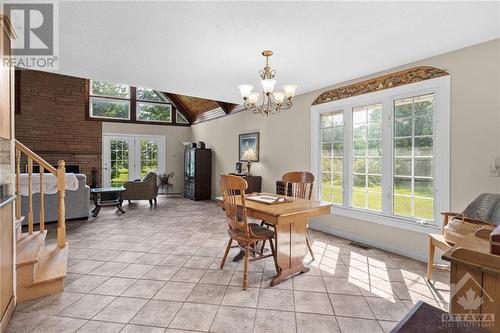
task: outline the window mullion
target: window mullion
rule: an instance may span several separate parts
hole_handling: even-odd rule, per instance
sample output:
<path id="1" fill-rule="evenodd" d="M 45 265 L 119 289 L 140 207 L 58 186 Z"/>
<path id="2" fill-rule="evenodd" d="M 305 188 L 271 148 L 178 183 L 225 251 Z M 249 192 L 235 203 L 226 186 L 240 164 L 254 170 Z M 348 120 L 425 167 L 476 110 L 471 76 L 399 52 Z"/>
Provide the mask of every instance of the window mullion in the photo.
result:
<path id="1" fill-rule="evenodd" d="M 352 155 L 353 143 L 352 130 L 353 126 L 352 107 L 349 105 L 343 109 L 344 115 L 344 135 L 343 158 L 343 207 L 352 207 L 352 190 L 353 186 L 352 173 Z"/>
<path id="2" fill-rule="evenodd" d="M 393 103 L 392 99 L 384 99 L 383 103 L 382 118 L 382 195 L 382 213 L 385 215 L 392 215 L 393 179 L 393 125 L 392 127 L 393 119 Z"/>

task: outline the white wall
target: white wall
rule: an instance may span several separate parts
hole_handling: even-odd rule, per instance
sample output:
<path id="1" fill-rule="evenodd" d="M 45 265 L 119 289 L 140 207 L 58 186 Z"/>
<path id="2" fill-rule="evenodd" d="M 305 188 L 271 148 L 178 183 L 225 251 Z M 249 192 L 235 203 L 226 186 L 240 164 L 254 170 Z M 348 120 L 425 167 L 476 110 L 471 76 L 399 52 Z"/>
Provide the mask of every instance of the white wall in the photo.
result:
<path id="1" fill-rule="evenodd" d="M 451 210 L 460 211 L 475 197 L 481 192 L 500 192 L 500 178 L 493 178 L 489 176 L 488 166 L 495 157 L 500 157 L 500 39 L 491 41 L 389 70 L 388 72 L 421 65 L 428 65 L 446 70 L 451 76 Z M 219 175 L 233 171 L 238 158 L 238 134 L 259 130 L 261 162 L 252 164 L 252 174 L 263 176 L 263 191 L 275 191 L 275 183 L 284 172 L 294 170 L 310 170 L 311 137 L 310 132 L 310 107 L 315 98 L 323 91 L 347 84 L 355 81 L 341 83 L 318 91 L 297 96 L 292 109 L 273 116 L 265 117 L 244 112 L 192 126 L 191 131 L 193 141 L 203 141 L 214 150 L 213 169 L 213 195 L 220 193 Z M 425 230 L 418 232 L 389 227 L 335 215 L 329 215 L 310 221 L 312 227 L 374 245 L 382 246 L 389 250 L 425 260 L 427 251 L 427 238 Z M 361 78 L 358 81 L 386 73 L 384 72 Z"/>
<path id="2" fill-rule="evenodd" d="M 166 149 L 165 158 L 165 170 L 167 173 L 174 170 L 174 176 L 172 181 L 174 186 L 173 191 L 175 193 L 181 193 L 183 189 L 183 171 L 184 167 L 183 156 L 184 147 L 181 142 L 186 141 L 190 141 L 190 128 L 181 126 L 169 126 L 155 125 L 135 124 L 112 122 L 103 122 L 102 132 L 107 134 L 112 133 L 123 134 L 146 135 L 157 135 L 165 136 L 166 140 L 165 149 Z"/>

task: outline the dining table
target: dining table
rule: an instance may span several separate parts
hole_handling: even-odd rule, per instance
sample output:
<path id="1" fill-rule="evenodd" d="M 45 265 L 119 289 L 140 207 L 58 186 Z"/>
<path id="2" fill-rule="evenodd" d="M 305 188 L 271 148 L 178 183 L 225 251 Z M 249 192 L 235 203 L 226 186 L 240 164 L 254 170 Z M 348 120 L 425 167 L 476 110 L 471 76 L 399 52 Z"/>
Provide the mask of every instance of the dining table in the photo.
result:
<path id="1" fill-rule="evenodd" d="M 306 244 L 306 239 L 308 222 L 310 218 L 323 215 L 330 214 L 332 203 L 303 199 L 268 193 L 257 193 L 261 195 L 279 197 L 286 201 L 269 204 L 246 199 L 245 203 L 247 216 L 263 221 L 274 226 L 276 241 L 276 251 L 278 268 L 278 272 L 272 279 L 270 285 L 275 286 L 287 278 L 301 272 L 304 273 L 309 271 L 308 267 L 304 265 L 303 260 L 307 253 Z M 223 207 L 223 197 L 216 197 L 219 206 Z M 248 196 L 257 195 L 255 193 L 245 195 Z M 241 206 L 241 202 L 237 204 Z"/>

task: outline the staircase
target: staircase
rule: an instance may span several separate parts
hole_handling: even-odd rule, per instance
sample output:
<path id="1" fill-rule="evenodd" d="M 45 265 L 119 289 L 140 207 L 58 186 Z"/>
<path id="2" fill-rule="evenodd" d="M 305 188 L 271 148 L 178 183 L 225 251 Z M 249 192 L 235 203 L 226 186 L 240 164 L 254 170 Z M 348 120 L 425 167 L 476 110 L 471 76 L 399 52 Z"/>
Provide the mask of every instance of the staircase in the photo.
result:
<path id="1" fill-rule="evenodd" d="M 65 192 L 65 167 L 64 161 L 59 161 L 57 169 L 44 160 L 17 140 L 15 144 L 16 150 L 16 249 L 17 300 L 20 302 L 63 291 L 68 258 L 68 245 L 66 241 L 64 196 Z M 47 231 L 45 227 L 44 191 L 44 169 L 57 177 L 58 209 L 57 243 L 52 245 L 46 245 Z M 21 161 L 22 155 L 26 155 L 27 159 L 28 187 L 28 232 L 22 233 L 22 223 L 26 217 L 21 216 L 21 194 L 20 187 Z M 33 220 L 33 163 L 38 163 L 40 170 L 38 175 L 40 186 L 37 190 L 40 194 L 40 204 L 39 231 L 34 231 Z"/>

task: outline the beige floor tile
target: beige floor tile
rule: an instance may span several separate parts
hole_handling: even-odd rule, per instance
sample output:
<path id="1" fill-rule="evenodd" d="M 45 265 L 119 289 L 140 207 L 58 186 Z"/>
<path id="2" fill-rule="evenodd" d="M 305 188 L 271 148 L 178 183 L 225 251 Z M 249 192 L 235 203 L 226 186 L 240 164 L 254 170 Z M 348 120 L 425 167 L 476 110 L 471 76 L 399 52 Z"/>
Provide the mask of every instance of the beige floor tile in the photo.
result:
<path id="1" fill-rule="evenodd" d="M 206 270 L 202 269 L 190 268 L 184 268 L 182 267 L 175 273 L 171 279 L 172 281 L 185 282 L 198 283 L 206 271 Z"/>
<path id="2" fill-rule="evenodd" d="M 102 265 L 91 271 L 89 274 L 96 275 L 109 276 L 113 276 L 129 265 L 128 263 L 114 262 L 107 262 Z"/>
<path id="3" fill-rule="evenodd" d="M 261 284 L 263 273 L 261 272 L 249 272 L 248 275 L 248 286 L 251 287 L 259 287 Z M 243 272 L 239 270 L 235 271 L 230 282 L 230 285 L 235 286 L 242 286 L 243 284 Z"/>
<path id="4" fill-rule="evenodd" d="M 261 284 L 261 288 L 278 289 L 294 290 L 293 289 L 293 283 L 292 278 L 285 279 L 285 280 L 276 285 L 271 287 L 270 284 L 273 278 L 276 274 L 274 272 L 264 271 L 263 276 Z"/>
<path id="5" fill-rule="evenodd" d="M 160 253 L 146 253 L 146 254 L 138 258 L 134 263 L 139 264 L 156 265 L 160 263 L 165 257 L 167 255 Z"/>
<path id="6" fill-rule="evenodd" d="M 36 312 L 41 314 L 54 315 L 70 305 L 85 295 L 84 294 L 65 291 L 60 293 L 54 294 L 49 296 L 34 300 L 34 302 L 30 305 L 24 308 L 23 311 L 32 313 Z M 26 302 L 17 304 L 18 307 Z"/>
<path id="7" fill-rule="evenodd" d="M 401 301 L 397 300 L 387 300 L 379 298 L 371 297 L 366 297 L 366 300 L 374 314 L 376 318 L 380 320 L 399 321 L 408 311 L 405 305 Z"/>
<path id="8" fill-rule="evenodd" d="M 259 288 L 248 288 L 245 290 L 242 289 L 242 287 L 233 286 L 229 286 L 226 291 L 225 295 L 222 301 L 222 305 L 234 306 L 251 307 L 257 307 L 258 298 L 259 294 Z"/>
<path id="9" fill-rule="evenodd" d="M 205 273 L 199 282 L 202 283 L 214 284 L 221 285 L 228 285 L 230 282 L 233 275 L 233 271 L 223 270 L 215 269 L 217 270 L 208 269 Z"/>
<path id="10" fill-rule="evenodd" d="M 198 247 L 188 246 L 180 246 L 171 253 L 174 255 L 178 255 L 191 256 L 195 254 L 198 249 Z"/>
<path id="11" fill-rule="evenodd" d="M 134 325 L 126 325 L 120 333 L 163 333 L 165 332 L 165 328 L 157 327 L 146 326 Z"/>
<path id="12" fill-rule="evenodd" d="M 150 300 L 136 315 L 130 322 L 132 324 L 162 327 L 167 327 L 178 311 L 181 307 L 183 303 L 177 302 L 157 300 Z"/>
<path id="13" fill-rule="evenodd" d="M 325 286 L 326 286 L 328 293 L 340 294 L 355 295 L 361 295 L 361 293 L 358 285 L 351 283 L 348 279 L 344 278 L 324 277 Z"/>
<path id="14" fill-rule="evenodd" d="M 190 256 L 176 255 L 168 255 L 159 263 L 160 265 L 176 267 L 181 267 L 188 259 L 189 261 Z"/>
<path id="15" fill-rule="evenodd" d="M 69 266 L 69 263 L 67 271 L 70 273 L 85 274 L 86 274 L 105 263 L 100 261 L 86 260 L 82 260 L 77 263 L 73 265 Z"/>
<path id="16" fill-rule="evenodd" d="M 140 252 L 126 251 L 111 259 L 110 261 L 115 262 L 132 263 L 134 262 L 145 254 L 144 252 Z"/>
<path id="17" fill-rule="evenodd" d="M 300 312 L 306 312 L 310 313 L 334 315 L 328 294 L 324 293 L 310 292 L 298 291 L 294 291 L 295 311 Z"/>
<path id="18" fill-rule="evenodd" d="M 144 299 L 123 297 L 118 297 L 105 308 L 98 313 L 93 319 L 95 320 L 117 322 L 124 323 L 128 323 L 139 311 L 148 301 Z"/>
<path id="19" fill-rule="evenodd" d="M 210 329 L 211 332 L 226 333 L 252 333 L 253 331 L 256 314 L 256 310 L 252 309 L 236 307 L 221 306 L 218 311 L 213 323 Z"/>
<path id="20" fill-rule="evenodd" d="M 6 333 L 22 333 L 29 332 L 35 328 L 41 325 L 48 320 L 50 316 L 42 314 L 37 313 L 33 313 L 29 315 L 23 312 L 15 311 L 12 316 L 9 322 Z"/>
<path id="21" fill-rule="evenodd" d="M 257 311 L 254 329 L 254 333 L 268 333 L 272 332 L 289 333 L 296 333 L 296 327 L 295 316 L 294 312 L 275 311 L 273 310 L 258 309 Z"/>
<path id="22" fill-rule="evenodd" d="M 142 277 L 144 279 L 167 281 L 171 279 L 178 270 L 178 269 L 179 268 L 175 267 L 154 266 L 151 270 Z"/>
<path id="23" fill-rule="evenodd" d="M 329 294 L 331 302 L 333 306 L 334 311 L 335 315 L 340 316 L 344 316 L 360 318 L 375 319 L 375 318 L 370 308 L 365 300 L 363 296 L 347 295 Z"/>
<path id="24" fill-rule="evenodd" d="M 96 315 L 100 311 L 116 298 L 112 296 L 96 295 L 86 295 L 63 310 L 59 314 L 63 316 L 78 318 L 89 319 Z"/>
<path id="25" fill-rule="evenodd" d="M 31 332 L 40 333 L 45 333 L 49 332 L 54 333 L 61 333 L 74 332 L 84 325 L 86 321 L 81 319 L 62 317 L 53 316 L 49 317 L 38 326 L 34 328 Z"/>
<path id="26" fill-rule="evenodd" d="M 102 250 L 100 251 L 90 259 L 96 260 L 107 261 L 117 256 L 124 251 L 112 250 Z"/>
<path id="27" fill-rule="evenodd" d="M 155 299 L 177 301 L 185 301 L 188 297 L 196 285 L 196 284 L 192 283 L 188 283 L 180 282 L 169 281 L 160 289 L 154 297 Z"/>
<path id="28" fill-rule="evenodd" d="M 336 317 L 339 327 L 342 333 L 357 333 L 362 332 L 379 333 L 383 333 L 382 328 L 376 320 L 372 320 L 355 318 L 345 317 Z"/>
<path id="29" fill-rule="evenodd" d="M 80 278 L 69 284 L 69 285 L 65 286 L 65 290 L 68 291 L 83 293 L 87 293 L 94 289 L 110 278 L 110 277 L 89 275 L 85 275 Z"/>
<path id="30" fill-rule="evenodd" d="M 309 313 L 296 313 L 297 333 L 312 333 L 310 332 L 319 333 L 333 333 L 340 332 L 338 327 L 337 322 L 334 316 L 313 314 Z"/>
<path id="31" fill-rule="evenodd" d="M 176 250 L 178 246 L 171 244 L 160 244 L 156 246 L 149 251 L 151 253 L 158 253 L 169 254 Z"/>
<path id="32" fill-rule="evenodd" d="M 185 303 L 182 307 L 178 312 L 173 320 L 169 326 L 171 328 L 204 331 L 208 331 L 213 321 L 219 306 L 206 304 Z"/>
<path id="33" fill-rule="evenodd" d="M 270 288 L 268 289 L 261 289 L 260 292 L 258 302 L 258 308 L 267 309 L 281 310 L 286 311 L 294 311 L 295 308 L 293 291 L 289 290 L 285 290 L 275 289 Z"/>
<path id="34" fill-rule="evenodd" d="M 137 325 L 126 325 L 120 333 L 163 333 L 165 332 L 165 328 L 161 327 L 143 326 Z"/>
<path id="35" fill-rule="evenodd" d="M 293 277 L 293 286 L 294 290 L 300 291 L 304 291 L 325 292 L 326 294 L 326 289 L 322 277 L 314 276 L 308 276 L 306 272 L 305 274 L 298 275 Z"/>
<path id="36" fill-rule="evenodd" d="M 137 281 L 134 279 L 115 277 L 111 277 L 106 281 L 102 284 L 90 292 L 93 294 L 109 295 L 114 296 L 119 296 L 133 284 Z"/>
<path id="37" fill-rule="evenodd" d="M 125 268 L 121 271 L 114 276 L 129 278 L 142 278 L 146 273 L 150 271 L 153 267 L 152 265 L 132 264 L 131 264 Z"/>
<path id="38" fill-rule="evenodd" d="M 385 333 L 389 333 L 394 327 L 397 323 L 398 322 L 390 321 L 380 321 L 379 319 L 379 323 Z"/>
<path id="39" fill-rule="evenodd" d="M 197 284 L 188 297 L 187 302 L 195 303 L 212 304 L 216 305 L 220 304 L 225 294 L 227 286 L 217 285 L 201 284 Z"/>
<path id="40" fill-rule="evenodd" d="M 123 324 L 114 323 L 106 322 L 96 321 L 90 320 L 92 321 L 89 321 L 78 330 L 77 333 L 95 333 L 97 332 L 102 333 L 116 333 L 120 332 L 125 325 Z"/>
<path id="41" fill-rule="evenodd" d="M 193 256 L 182 266 L 184 267 L 193 268 L 208 269 L 214 258 L 210 257 L 205 257 Z"/>
<path id="42" fill-rule="evenodd" d="M 149 280 L 142 279 L 138 280 L 124 292 L 121 296 L 144 298 L 148 299 L 152 298 L 165 283 L 165 281 Z"/>

